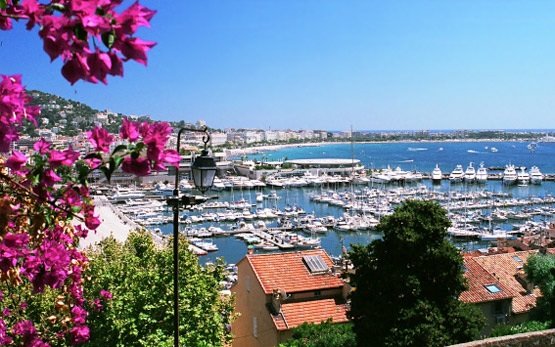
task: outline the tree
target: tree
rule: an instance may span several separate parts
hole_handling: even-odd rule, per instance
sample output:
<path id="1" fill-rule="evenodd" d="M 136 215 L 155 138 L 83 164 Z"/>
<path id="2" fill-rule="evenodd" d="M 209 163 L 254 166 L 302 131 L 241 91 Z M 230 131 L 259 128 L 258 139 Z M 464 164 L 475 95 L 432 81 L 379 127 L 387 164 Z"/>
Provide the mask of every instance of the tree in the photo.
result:
<path id="1" fill-rule="evenodd" d="M 377 231 L 383 233 L 383 239 L 377 240 L 366 246 L 355 245 L 349 255 L 354 267 L 354 273 L 350 277 L 350 282 L 354 289 L 351 295 L 351 308 L 350 313 L 359 346 L 439 346 L 471 340 L 477 336 L 483 324 L 483 318 L 476 308 L 458 301 L 458 297 L 465 288 L 461 254 L 446 238 L 446 230 L 450 224 L 445 211 L 435 202 L 410 200 L 405 202 L 396 209 L 393 215 L 385 217 L 377 227 Z"/>
<path id="2" fill-rule="evenodd" d="M 53 144 L 43 139 L 37 140 L 27 154 L 13 148 L 23 128 L 36 124 L 40 113 L 23 86 L 21 76 L 0 75 L 0 299 L 2 314 L 0 318 L 0 345 L 49 346 L 62 346 L 85 343 L 89 338 L 86 307 L 90 304 L 83 294 L 83 286 L 88 278 L 81 276 L 88 263 L 86 255 L 78 249 L 79 240 L 100 224 L 88 187 L 88 176 L 95 170 L 101 170 L 108 178 L 120 165 L 124 171 L 142 175 L 165 169 L 165 165 L 175 165 L 179 162 L 178 152 L 164 148 L 172 130 L 167 123 L 141 123 L 124 120 L 119 136 L 126 144 L 109 149 L 115 137 L 102 128 L 95 128 L 86 133 L 95 150 L 83 158 L 69 144 L 67 148 L 54 148 Z M 147 59 L 146 52 L 156 44 L 142 40 L 134 35 L 139 27 L 148 26 L 155 12 L 136 2 L 120 12 L 117 8 L 123 2 L 116 0 L 53 0 L 49 1 L 25 0 L 0 0 L 0 30 L 11 30 L 14 22 L 25 22 L 28 30 L 38 26 L 38 35 L 44 42 L 44 49 L 52 61 L 60 57 L 63 62 L 61 73 L 72 85 L 80 80 L 93 83 L 107 83 L 107 75 L 123 76 L 123 62 L 130 60 L 146 65 Z M 106 299 L 110 294 L 104 290 L 92 303 Z M 74 219 L 80 220 L 85 226 L 73 226 Z"/>
<path id="3" fill-rule="evenodd" d="M 524 267 L 528 281 L 537 285 L 540 289 L 542 296 L 537 299 L 537 307 L 535 312 L 534 312 L 538 319 L 545 321 L 550 321 L 550 324 L 553 328 L 555 320 L 555 256 L 550 254 L 543 254 L 539 253 L 529 257 Z"/>
<path id="4" fill-rule="evenodd" d="M 335 324 L 330 320 L 317 324 L 312 324 L 304 323 L 293 330 L 292 337 L 291 339 L 284 343 L 280 344 L 280 347 L 356 347 L 356 342 L 351 323 L 343 324 Z"/>
<path id="5" fill-rule="evenodd" d="M 98 249 L 89 253 L 89 268 L 86 273 L 91 279 L 85 287 L 85 295 L 93 296 L 105 289 L 112 294 L 100 312 L 93 303 L 89 317 L 90 339 L 88 346 L 172 346 L 173 340 L 173 298 L 171 288 L 173 272 L 173 259 L 171 243 L 160 246 L 155 245 L 150 234 L 146 231 L 131 233 L 125 244 L 120 244 L 112 238 L 102 241 Z M 219 292 L 220 284 L 224 277 L 222 266 L 217 264 L 213 266 L 204 268 L 199 265 L 196 256 L 188 251 L 184 240 L 180 240 L 179 261 L 181 269 L 179 274 L 180 290 L 180 333 L 183 346 L 220 346 L 230 341 L 230 335 L 225 327 L 231 323 L 233 303 L 231 298 L 221 296 Z"/>

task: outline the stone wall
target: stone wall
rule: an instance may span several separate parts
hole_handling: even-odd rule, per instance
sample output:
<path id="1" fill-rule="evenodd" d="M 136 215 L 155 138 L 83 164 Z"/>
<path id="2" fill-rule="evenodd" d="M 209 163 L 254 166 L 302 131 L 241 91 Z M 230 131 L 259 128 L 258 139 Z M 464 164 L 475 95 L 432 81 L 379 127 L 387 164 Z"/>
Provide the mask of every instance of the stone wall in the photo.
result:
<path id="1" fill-rule="evenodd" d="M 536 346 L 540 347 L 547 346 L 555 346 L 555 329 L 554 329 L 518 334 L 480 340 L 449 346 L 453 347 L 515 347 Z"/>

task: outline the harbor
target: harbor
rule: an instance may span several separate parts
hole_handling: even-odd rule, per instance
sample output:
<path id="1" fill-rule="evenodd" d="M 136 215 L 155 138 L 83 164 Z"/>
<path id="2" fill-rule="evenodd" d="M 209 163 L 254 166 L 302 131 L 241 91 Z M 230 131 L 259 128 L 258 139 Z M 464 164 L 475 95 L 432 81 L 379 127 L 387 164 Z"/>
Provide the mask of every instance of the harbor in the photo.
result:
<path id="1" fill-rule="evenodd" d="M 179 230 L 190 240 L 190 250 L 199 255 L 201 262 L 212 261 L 221 256 L 229 263 L 235 263 L 248 252 L 269 252 L 322 247 L 333 256 L 338 256 L 353 243 L 365 244 L 382 236 L 375 229 L 383 217 L 393 213 L 395 207 L 407 199 L 435 200 L 445 209 L 452 224 L 447 233 L 460 249 L 478 249 L 488 247 L 500 240 L 515 240 L 540 237 L 547 234 L 555 217 L 554 177 L 555 167 L 546 161 L 528 164 L 530 169 L 511 162 L 520 163 L 530 156 L 537 156 L 538 152 L 514 151 L 514 143 L 495 143 L 500 149 L 513 148 L 514 160 L 504 163 L 492 161 L 477 163 L 469 160 L 480 160 L 476 153 L 466 151 L 466 157 L 453 157 L 450 162 L 437 162 L 427 167 L 425 163 L 434 163 L 443 152 L 451 150 L 448 144 L 438 142 L 442 149 L 435 152 L 424 147 L 408 147 L 400 154 L 423 155 L 422 159 L 404 163 L 394 163 L 376 167 L 374 163 L 383 159 L 371 156 L 354 159 L 294 159 L 318 150 L 323 157 L 331 149 L 353 150 L 348 144 L 317 147 L 287 148 L 279 152 L 256 153 L 250 158 L 233 161 L 243 168 L 249 168 L 245 176 L 240 169 L 217 177 L 209 196 L 216 197 L 180 213 Z M 123 187 L 119 186 L 105 187 L 104 192 L 116 214 L 132 225 L 147 228 L 159 237 L 170 234 L 172 229 L 171 210 L 165 201 L 173 189 L 166 181 L 148 185 Z M 297 166 L 264 171 L 262 176 L 254 167 L 261 163 L 261 154 L 267 161 L 268 155 L 292 157 Z M 184 178 L 180 183 L 181 193 L 192 193 L 192 183 Z M 399 147 L 398 143 L 377 145 L 382 148 Z M 490 157 L 501 153 L 488 151 L 481 154 Z M 551 144 L 541 145 L 539 151 L 544 147 L 551 148 Z M 357 145 L 368 150 L 371 145 Z M 460 147 L 472 145 L 462 143 Z"/>

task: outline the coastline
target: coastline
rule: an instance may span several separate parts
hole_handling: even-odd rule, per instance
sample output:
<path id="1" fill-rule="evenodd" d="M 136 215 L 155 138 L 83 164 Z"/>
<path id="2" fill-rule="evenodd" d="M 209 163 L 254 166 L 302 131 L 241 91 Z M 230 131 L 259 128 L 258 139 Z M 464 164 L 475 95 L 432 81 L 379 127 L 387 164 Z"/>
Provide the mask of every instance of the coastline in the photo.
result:
<path id="1" fill-rule="evenodd" d="M 280 144 L 255 146 L 251 146 L 243 148 L 229 149 L 224 150 L 226 157 L 233 157 L 241 155 L 251 154 L 268 151 L 275 151 L 287 148 L 298 147 L 319 147 L 338 144 L 351 144 L 350 140 L 333 142 L 312 142 L 288 144 Z M 402 140 L 380 141 L 363 141 L 353 142 L 353 145 L 360 144 L 375 144 L 398 143 L 406 143 L 410 144 L 419 143 L 450 143 L 471 142 L 475 143 L 492 142 L 529 142 L 522 140 L 488 139 L 453 139 L 451 140 Z"/>

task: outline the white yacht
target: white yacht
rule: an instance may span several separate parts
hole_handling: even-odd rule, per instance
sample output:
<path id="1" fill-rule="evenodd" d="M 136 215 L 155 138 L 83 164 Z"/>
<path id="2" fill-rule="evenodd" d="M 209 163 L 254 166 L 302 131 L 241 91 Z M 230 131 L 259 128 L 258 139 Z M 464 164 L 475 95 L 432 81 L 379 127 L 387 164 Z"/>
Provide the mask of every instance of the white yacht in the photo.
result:
<path id="1" fill-rule="evenodd" d="M 508 166 L 507 164 L 503 174 L 503 183 L 506 184 L 513 184 L 516 182 L 517 178 L 517 173 L 514 165 L 510 164 Z"/>
<path id="2" fill-rule="evenodd" d="M 530 176 L 525 167 L 520 167 L 520 169 L 517 174 L 517 183 L 520 185 L 528 185 L 528 184 L 530 181 Z"/>
<path id="3" fill-rule="evenodd" d="M 433 183 L 440 183 L 442 179 L 442 172 L 437 163 L 436 166 L 433 170 L 431 174 L 431 179 Z"/>
<path id="4" fill-rule="evenodd" d="M 483 163 L 480 163 L 480 167 L 478 169 L 476 173 L 476 181 L 479 183 L 484 183 L 487 181 L 488 177 L 488 175 L 487 168 L 485 168 Z"/>
<path id="5" fill-rule="evenodd" d="M 544 178 L 544 176 L 541 172 L 537 166 L 532 166 L 530 170 L 530 179 L 532 184 L 541 184 Z"/>
<path id="6" fill-rule="evenodd" d="M 456 168 L 450 173 L 449 178 L 450 182 L 454 182 L 454 183 L 462 181 L 464 177 L 464 173 L 462 165 L 456 165 Z"/>
<path id="7" fill-rule="evenodd" d="M 476 171 L 474 167 L 472 162 L 470 162 L 465 172 L 464 177 L 465 182 L 471 183 L 471 182 L 475 181 L 476 177 Z"/>

